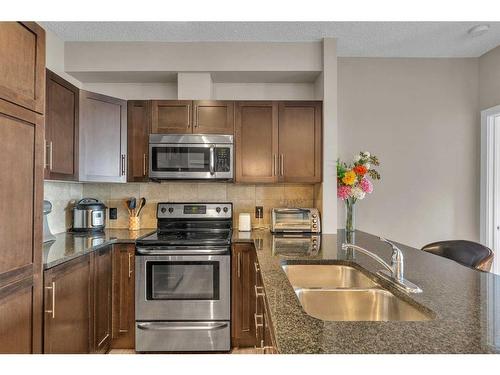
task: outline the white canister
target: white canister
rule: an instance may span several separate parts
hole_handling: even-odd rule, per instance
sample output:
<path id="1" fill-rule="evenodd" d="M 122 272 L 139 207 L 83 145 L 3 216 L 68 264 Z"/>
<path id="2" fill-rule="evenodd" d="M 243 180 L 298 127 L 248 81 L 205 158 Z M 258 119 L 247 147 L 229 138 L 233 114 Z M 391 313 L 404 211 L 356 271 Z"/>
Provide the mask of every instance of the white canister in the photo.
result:
<path id="1" fill-rule="evenodd" d="M 251 218 L 250 213 L 240 213 L 239 216 L 239 221 L 238 230 L 241 231 L 251 231 Z"/>

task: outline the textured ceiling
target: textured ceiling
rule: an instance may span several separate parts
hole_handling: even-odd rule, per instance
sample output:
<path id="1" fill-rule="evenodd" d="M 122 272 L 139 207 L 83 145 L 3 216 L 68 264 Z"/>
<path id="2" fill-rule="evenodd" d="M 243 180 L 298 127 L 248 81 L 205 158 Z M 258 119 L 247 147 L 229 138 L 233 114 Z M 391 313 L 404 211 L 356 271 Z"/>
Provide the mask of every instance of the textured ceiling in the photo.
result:
<path id="1" fill-rule="evenodd" d="M 334 37 L 338 39 L 338 55 L 346 57 L 476 57 L 481 55 L 500 44 L 500 22 L 487 22 L 491 27 L 489 32 L 482 36 L 472 37 L 466 32 L 480 22 L 40 22 L 44 26 L 66 41 L 155 41 L 178 42 L 221 41 L 266 41 L 281 42 L 304 41 L 317 41 L 325 37 Z"/>

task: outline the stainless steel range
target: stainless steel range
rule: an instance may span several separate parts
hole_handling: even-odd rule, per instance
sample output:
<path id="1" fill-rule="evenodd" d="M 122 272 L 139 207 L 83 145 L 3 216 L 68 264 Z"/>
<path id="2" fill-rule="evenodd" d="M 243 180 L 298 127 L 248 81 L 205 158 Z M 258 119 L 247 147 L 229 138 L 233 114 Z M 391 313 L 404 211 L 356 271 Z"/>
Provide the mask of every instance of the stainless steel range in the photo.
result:
<path id="1" fill-rule="evenodd" d="M 137 239 L 136 260 L 136 348 L 137 352 L 208 351 L 230 351 L 230 251 L 232 231 L 232 203 L 157 203 L 157 232 Z"/>

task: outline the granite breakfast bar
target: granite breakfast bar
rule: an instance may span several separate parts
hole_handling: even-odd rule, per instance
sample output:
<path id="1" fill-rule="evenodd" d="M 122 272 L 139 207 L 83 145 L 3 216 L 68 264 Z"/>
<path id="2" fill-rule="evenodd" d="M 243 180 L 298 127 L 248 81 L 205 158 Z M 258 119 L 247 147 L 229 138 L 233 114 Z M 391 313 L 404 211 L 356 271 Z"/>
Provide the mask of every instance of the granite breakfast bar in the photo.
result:
<path id="1" fill-rule="evenodd" d="M 278 352 L 282 354 L 334 353 L 500 353 L 500 276 L 473 270 L 446 259 L 407 246 L 399 245 L 405 256 L 405 277 L 422 288 L 423 293 L 407 295 L 392 288 L 374 274 L 383 267 L 371 258 L 361 253 L 356 253 L 354 260 L 348 260 L 341 248 L 343 233 L 336 235 L 322 234 L 320 252 L 311 256 L 282 256 L 274 254 L 272 249 L 273 235 L 268 231 L 239 232 L 235 230 L 233 234 L 233 243 L 251 243 L 255 246 L 272 323 Z M 355 267 L 400 298 L 429 313 L 433 318 L 425 321 L 322 321 L 305 313 L 281 265 L 294 264 L 343 264 Z M 56 236 L 56 242 L 44 244 L 44 269 L 48 269 L 111 244 L 120 243 L 134 243 L 136 239 L 155 230 L 147 229 L 136 232 L 108 228 L 103 235 L 61 233 Z M 377 237 L 363 232 L 356 232 L 355 243 L 389 261 L 391 254 L 390 247 L 379 241 Z"/>
<path id="2" fill-rule="evenodd" d="M 336 235 L 322 234 L 321 250 L 314 256 L 289 256 L 283 257 L 272 254 L 272 235 L 267 231 L 255 231 L 251 233 L 234 232 L 233 243 L 250 242 L 254 243 L 268 303 L 278 351 L 283 354 L 330 353 L 500 353 L 499 327 L 500 313 L 500 276 L 473 270 L 446 259 L 407 246 L 399 245 L 405 256 L 405 277 L 423 288 L 423 293 L 407 295 L 392 289 L 374 274 L 383 267 L 369 257 L 360 253 L 355 255 L 355 261 L 347 260 L 341 246 L 343 235 L 342 230 Z M 303 264 L 342 264 L 351 265 L 360 270 L 402 299 L 431 312 L 433 319 L 425 321 L 323 321 L 312 317 L 305 313 L 281 265 L 294 263 Z M 392 250 L 375 236 L 362 232 L 356 232 L 355 244 L 371 251 L 388 261 Z"/>

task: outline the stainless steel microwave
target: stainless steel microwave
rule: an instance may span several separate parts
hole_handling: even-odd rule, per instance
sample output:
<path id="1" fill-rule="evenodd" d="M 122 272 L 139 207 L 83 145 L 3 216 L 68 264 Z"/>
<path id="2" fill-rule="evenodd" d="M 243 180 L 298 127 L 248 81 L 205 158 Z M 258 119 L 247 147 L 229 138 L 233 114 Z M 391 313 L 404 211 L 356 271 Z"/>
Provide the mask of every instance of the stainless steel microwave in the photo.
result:
<path id="1" fill-rule="evenodd" d="M 151 134 L 149 138 L 149 177 L 153 179 L 198 179 L 233 180 L 233 135 L 205 135 L 201 134 L 195 135 L 181 135 Z"/>

